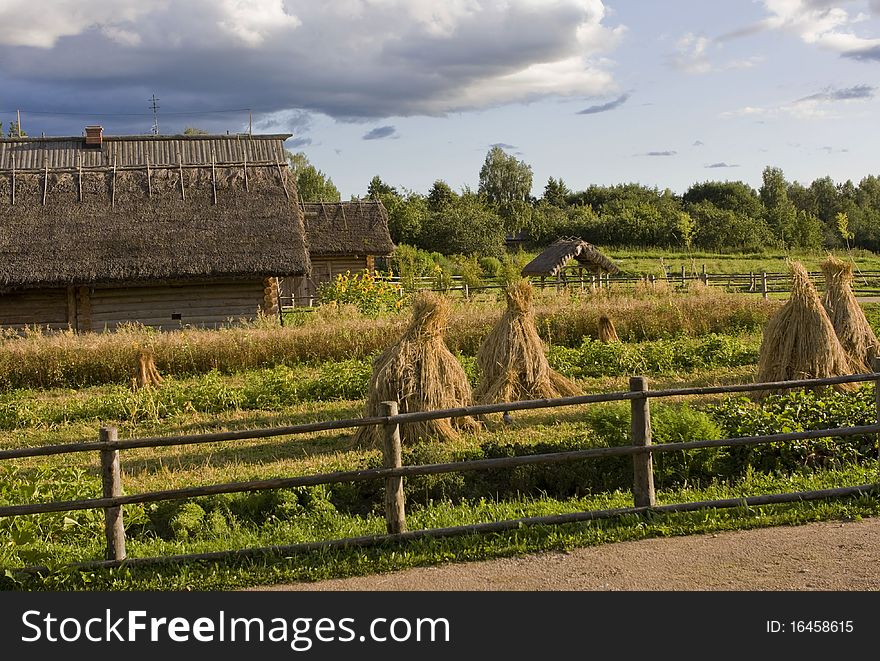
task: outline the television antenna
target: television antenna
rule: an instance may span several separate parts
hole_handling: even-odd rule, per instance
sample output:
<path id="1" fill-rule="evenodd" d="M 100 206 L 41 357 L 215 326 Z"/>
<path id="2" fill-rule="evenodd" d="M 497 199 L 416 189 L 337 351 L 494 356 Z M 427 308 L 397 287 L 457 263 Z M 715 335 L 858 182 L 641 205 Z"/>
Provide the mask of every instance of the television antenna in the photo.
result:
<path id="1" fill-rule="evenodd" d="M 150 102 L 151 102 L 149 107 L 152 111 L 153 117 L 153 125 L 151 131 L 153 135 L 159 135 L 158 112 L 159 107 L 157 104 L 158 99 L 157 99 L 154 93 L 151 97 Z"/>

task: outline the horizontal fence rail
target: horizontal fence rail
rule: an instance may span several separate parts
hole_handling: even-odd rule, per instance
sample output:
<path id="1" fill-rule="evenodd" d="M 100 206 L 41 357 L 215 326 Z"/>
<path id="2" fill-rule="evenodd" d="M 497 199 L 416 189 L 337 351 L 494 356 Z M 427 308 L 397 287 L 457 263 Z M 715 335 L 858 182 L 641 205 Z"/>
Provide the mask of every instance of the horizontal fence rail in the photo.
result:
<path id="1" fill-rule="evenodd" d="M 668 272 L 664 275 L 624 273 L 616 275 L 587 273 L 568 269 L 563 275 L 532 278 L 539 289 L 549 288 L 559 290 L 572 288 L 595 289 L 641 285 L 648 287 L 664 284 L 674 288 L 685 289 L 692 283 L 700 283 L 734 292 L 762 294 L 765 299 L 774 293 L 789 293 L 791 277 L 788 272 L 709 273 L 705 268 L 702 272 Z M 397 287 L 399 296 L 403 296 L 406 291 L 428 290 L 447 293 L 460 292 L 466 300 L 475 294 L 505 289 L 506 285 L 498 278 L 489 278 L 479 284 L 469 284 L 460 276 L 453 276 L 442 286 L 435 278 L 423 277 L 404 279 L 397 277 L 380 276 L 381 280 Z M 853 289 L 857 296 L 880 296 L 880 270 L 856 271 Z M 293 308 L 310 309 L 320 301 L 317 295 L 306 296 L 286 295 L 279 298 L 282 309 L 288 311 Z M 820 272 L 809 272 L 810 278 L 824 280 L 824 275 Z"/>
<path id="2" fill-rule="evenodd" d="M 836 377 L 735 385 L 649 390 L 645 377 L 632 377 L 629 391 L 464 407 L 424 412 L 397 413 L 398 402 L 384 402 L 384 416 L 326 421 L 282 427 L 190 435 L 126 439 L 118 440 L 115 428 L 102 428 L 99 441 L 2 450 L 0 460 L 98 451 L 101 460 L 103 493 L 100 498 L 0 506 L 0 518 L 92 509 L 105 509 L 106 560 L 78 563 L 75 567 L 109 567 L 123 564 L 138 565 L 167 562 L 172 559 L 208 560 L 279 551 L 290 552 L 321 548 L 352 547 L 394 541 L 513 529 L 520 525 L 544 525 L 582 521 L 648 512 L 672 512 L 706 508 L 793 501 L 871 492 L 879 486 L 872 484 L 838 489 L 655 506 L 652 459 L 655 454 L 711 448 L 753 446 L 830 437 L 846 437 L 880 434 L 880 361 L 875 361 L 874 372 Z M 128 505 L 222 494 L 366 481 L 385 480 L 386 535 L 353 538 L 256 549 L 245 549 L 152 558 L 126 558 L 122 507 Z M 633 457 L 633 508 L 584 512 L 415 531 L 406 531 L 404 478 L 415 476 L 511 468 L 626 456 Z M 266 438 L 379 425 L 384 429 L 383 467 L 319 474 L 214 484 L 123 495 L 120 451 L 124 450 Z M 609 401 L 631 401 L 632 445 L 444 463 L 403 466 L 401 462 L 400 425 L 430 420 L 582 405 Z M 877 399 L 877 424 L 725 439 L 709 439 L 656 445 L 652 444 L 649 399 L 823 387 L 873 381 Z"/>

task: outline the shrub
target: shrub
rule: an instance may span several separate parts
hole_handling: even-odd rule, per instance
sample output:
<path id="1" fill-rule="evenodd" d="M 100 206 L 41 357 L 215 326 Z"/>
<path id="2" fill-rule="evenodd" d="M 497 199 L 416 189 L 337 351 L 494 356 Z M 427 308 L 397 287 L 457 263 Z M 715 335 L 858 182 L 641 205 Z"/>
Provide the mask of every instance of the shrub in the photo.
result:
<path id="1" fill-rule="evenodd" d="M 387 280 L 379 277 L 375 273 L 364 271 L 353 274 L 347 272 L 336 276 L 332 281 L 320 284 L 318 288 L 318 300 L 320 304 L 333 303 L 337 305 L 343 305 L 348 304 L 356 306 L 361 313 L 367 316 L 376 317 L 383 313 L 398 311 L 402 306 L 402 300 L 398 288 Z"/>

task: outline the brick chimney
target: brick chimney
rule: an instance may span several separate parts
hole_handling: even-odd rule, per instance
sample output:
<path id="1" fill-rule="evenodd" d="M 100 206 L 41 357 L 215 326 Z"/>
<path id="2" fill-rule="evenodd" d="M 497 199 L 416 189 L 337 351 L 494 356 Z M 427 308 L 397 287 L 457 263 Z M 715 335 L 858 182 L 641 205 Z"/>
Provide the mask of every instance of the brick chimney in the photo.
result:
<path id="1" fill-rule="evenodd" d="M 100 147 L 102 144 L 102 126 L 98 125 L 85 126 L 85 145 L 88 146 Z"/>

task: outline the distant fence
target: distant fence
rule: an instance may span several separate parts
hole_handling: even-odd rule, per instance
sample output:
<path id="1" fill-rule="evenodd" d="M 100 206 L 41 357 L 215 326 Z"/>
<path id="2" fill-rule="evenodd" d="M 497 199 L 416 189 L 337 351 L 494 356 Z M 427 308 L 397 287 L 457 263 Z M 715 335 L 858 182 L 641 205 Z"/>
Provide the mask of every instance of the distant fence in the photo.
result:
<path id="1" fill-rule="evenodd" d="M 98 441 L 0 450 L 0 460 L 87 452 L 99 454 L 104 492 L 100 498 L 0 506 L 0 517 L 94 509 L 104 509 L 106 548 L 105 560 L 92 560 L 71 565 L 80 569 L 154 565 L 173 562 L 219 560 L 238 557 L 298 553 L 321 549 L 363 547 L 408 540 L 514 530 L 521 526 L 552 525 L 613 518 L 618 516 L 694 511 L 709 508 L 731 508 L 849 496 L 877 491 L 880 483 L 819 490 L 657 505 L 654 487 L 653 454 L 688 450 L 787 443 L 808 439 L 880 434 L 880 362 L 875 361 L 874 372 L 830 378 L 650 391 L 645 377 L 631 377 L 629 391 L 475 406 L 416 413 L 398 413 L 398 402 L 384 402 L 383 416 L 333 420 L 282 427 L 204 434 L 118 440 L 116 428 L 101 428 Z M 330 484 L 361 482 L 371 480 L 385 481 L 385 510 L 387 534 L 255 548 L 155 557 L 127 557 L 122 506 L 212 495 Z M 585 511 L 548 516 L 530 517 L 443 528 L 408 531 L 406 523 L 404 477 L 562 463 L 614 456 L 631 456 L 633 461 L 633 507 Z M 383 468 L 225 483 L 123 495 L 121 450 L 188 445 L 296 435 L 319 431 L 347 429 L 376 425 L 384 429 Z M 517 411 L 566 407 L 613 401 L 631 401 L 631 445 L 436 464 L 402 466 L 400 426 L 421 421 Z M 711 395 L 814 387 L 874 381 L 877 405 L 877 424 L 739 438 L 713 439 L 652 445 L 650 400 L 656 398 Z M 21 571 L 45 571 L 45 567 L 24 567 Z"/>
<path id="2" fill-rule="evenodd" d="M 565 274 L 561 277 L 532 279 L 538 289 L 554 289 L 560 291 L 568 289 L 593 290 L 612 287 L 616 289 L 632 288 L 636 285 L 650 287 L 658 284 L 678 290 L 685 290 L 693 283 L 697 282 L 732 292 L 759 294 L 766 298 L 773 294 L 790 292 L 791 275 L 785 272 L 709 273 L 704 270 L 698 273 L 682 271 L 678 273 L 668 272 L 662 276 L 651 274 L 592 275 L 574 272 Z M 403 282 L 399 277 L 383 278 L 388 282 L 397 285 L 401 297 L 406 289 L 457 293 L 466 299 L 483 292 L 503 289 L 505 285 L 499 279 L 487 279 L 481 285 L 468 285 L 461 276 L 452 276 L 447 286 L 439 286 L 434 278 L 415 278 Z M 880 297 L 880 271 L 873 270 L 856 272 L 853 286 L 855 294 L 861 297 Z M 282 297 L 281 303 L 284 310 L 296 307 L 310 307 L 318 303 L 315 297 L 289 297 Z M 810 277 L 815 280 L 825 280 L 822 272 L 810 272 Z"/>

